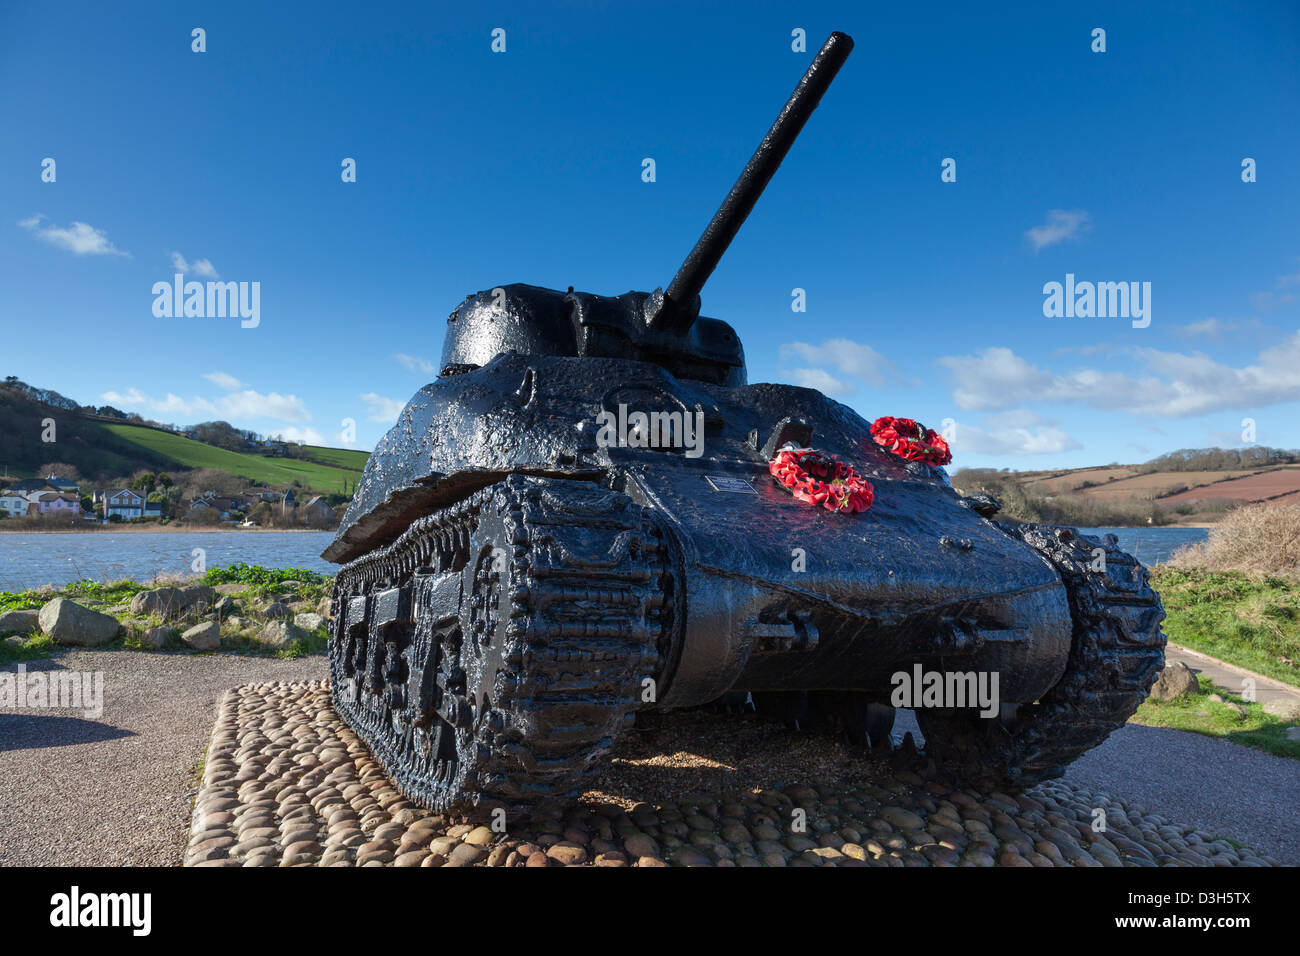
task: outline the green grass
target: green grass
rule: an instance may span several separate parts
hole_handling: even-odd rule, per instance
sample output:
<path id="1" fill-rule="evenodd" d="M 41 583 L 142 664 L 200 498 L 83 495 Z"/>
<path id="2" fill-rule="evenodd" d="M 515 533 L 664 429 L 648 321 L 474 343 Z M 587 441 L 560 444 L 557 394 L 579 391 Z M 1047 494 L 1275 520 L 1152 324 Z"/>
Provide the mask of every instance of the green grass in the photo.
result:
<path id="1" fill-rule="evenodd" d="M 1160 592 L 1167 614 L 1163 630 L 1171 641 L 1294 686 L 1300 686 L 1300 578 L 1285 576 L 1162 566 L 1153 573 L 1153 586 Z"/>
<path id="2" fill-rule="evenodd" d="M 36 634 L 27 638 L 23 645 L 18 645 L 5 639 L 0 639 L 0 665 L 7 665 L 24 661 L 49 657 L 56 647 L 52 639 L 44 634 Z"/>
<path id="3" fill-rule="evenodd" d="M 1143 703 L 1132 718 L 1133 723 L 1183 730 L 1223 739 L 1279 756 L 1300 760 L 1300 741 L 1286 740 L 1285 734 L 1288 724 L 1266 713 L 1258 703 L 1250 703 L 1214 685 L 1205 676 L 1197 676 L 1202 691 L 1201 695 L 1189 695 L 1170 702 L 1162 702 L 1150 699 Z M 1244 717 L 1225 704 L 1208 700 L 1209 693 L 1214 693 L 1246 709 Z"/>
<path id="4" fill-rule="evenodd" d="M 369 458 L 369 453 L 359 450 L 332 448 L 305 445 L 301 446 L 308 459 L 323 464 L 358 471 L 363 470 Z"/>
<path id="5" fill-rule="evenodd" d="M 154 454 L 162 456 L 182 467 L 216 469 L 254 481 L 275 485 L 286 485 L 297 481 L 305 488 L 320 492 L 344 492 L 344 486 L 354 487 L 361 474 L 360 469 L 291 458 L 270 457 L 231 451 L 151 428 L 129 425 L 103 424 L 102 428 Z M 321 451 L 338 451 L 344 454 L 361 454 L 337 450 L 324 449 Z"/>

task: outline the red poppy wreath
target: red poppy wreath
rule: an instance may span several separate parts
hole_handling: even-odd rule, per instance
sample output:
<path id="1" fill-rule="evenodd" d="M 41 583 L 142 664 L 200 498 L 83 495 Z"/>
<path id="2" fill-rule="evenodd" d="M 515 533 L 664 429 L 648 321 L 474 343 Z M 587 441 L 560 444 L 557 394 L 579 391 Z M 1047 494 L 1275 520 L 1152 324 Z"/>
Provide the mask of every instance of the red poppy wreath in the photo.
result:
<path id="1" fill-rule="evenodd" d="M 907 461 L 917 461 L 935 467 L 948 464 L 951 460 L 951 453 L 947 442 L 935 431 L 911 419 L 886 416 L 876 419 L 870 430 L 874 441 Z"/>
<path id="2" fill-rule="evenodd" d="M 769 463 L 769 471 L 778 483 L 798 500 L 836 512 L 859 513 L 867 511 L 871 506 L 874 494 L 872 485 L 847 464 L 809 448 L 797 448 L 789 445 L 779 450 Z"/>

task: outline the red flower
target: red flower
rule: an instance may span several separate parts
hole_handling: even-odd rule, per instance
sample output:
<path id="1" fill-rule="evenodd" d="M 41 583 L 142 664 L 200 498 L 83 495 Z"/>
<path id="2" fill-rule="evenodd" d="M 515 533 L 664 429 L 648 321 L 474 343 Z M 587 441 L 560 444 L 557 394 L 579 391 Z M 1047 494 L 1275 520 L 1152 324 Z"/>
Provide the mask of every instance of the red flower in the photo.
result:
<path id="1" fill-rule="evenodd" d="M 945 465 L 951 461 L 951 453 L 947 442 L 936 432 L 911 419 L 885 416 L 877 419 L 871 426 L 870 431 L 875 442 L 907 461 L 919 461 L 934 467 Z"/>
<path id="2" fill-rule="evenodd" d="M 798 500 L 837 512 L 860 513 L 870 509 L 874 495 L 872 486 L 849 466 L 811 449 L 783 448 L 769 463 L 769 470 L 773 477 Z"/>

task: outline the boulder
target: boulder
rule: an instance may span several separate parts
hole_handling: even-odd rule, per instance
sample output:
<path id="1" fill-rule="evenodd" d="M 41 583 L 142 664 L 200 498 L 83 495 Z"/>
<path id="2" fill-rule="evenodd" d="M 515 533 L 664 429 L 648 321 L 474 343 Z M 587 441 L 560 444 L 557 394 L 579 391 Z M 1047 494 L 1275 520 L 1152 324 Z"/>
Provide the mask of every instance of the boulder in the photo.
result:
<path id="1" fill-rule="evenodd" d="M 316 609 L 316 613 L 327 619 L 332 620 L 333 616 L 332 612 L 331 597 L 322 597 L 318 603 Z"/>
<path id="2" fill-rule="evenodd" d="M 1284 735 L 1287 741 L 1300 742 L 1300 725 L 1287 728 Z"/>
<path id="3" fill-rule="evenodd" d="M 164 618 L 182 616 L 191 612 L 200 610 L 215 603 L 218 596 L 213 588 L 202 585 L 182 587 L 165 587 L 139 592 L 132 600 L 130 608 L 132 614 L 138 616 L 156 615 Z"/>
<path id="4" fill-rule="evenodd" d="M 161 626 L 145 629 L 140 635 L 139 640 L 142 645 L 156 649 L 161 649 L 165 647 L 172 641 L 172 628 Z"/>
<path id="5" fill-rule="evenodd" d="M 89 647 L 99 645 L 113 639 L 118 633 L 120 626 L 116 618 L 83 607 L 65 598 L 55 598 L 41 608 L 38 618 L 39 628 L 59 645 Z"/>
<path id="6" fill-rule="evenodd" d="M 1187 665 L 1180 661 L 1171 661 L 1166 663 L 1151 690 L 1150 697 L 1160 701 L 1169 702 L 1185 696 L 1199 694 L 1199 686 L 1195 675 Z"/>
<path id="7" fill-rule="evenodd" d="M 229 615 L 238 610 L 240 606 L 240 602 L 230 596 L 222 595 L 216 602 L 214 606 L 214 610 L 223 615 Z"/>
<path id="8" fill-rule="evenodd" d="M 1300 702 L 1294 698 L 1275 698 L 1264 702 L 1262 706 L 1265 713 L 1287 722 L 1300 722 Z M 0 627 L 0 632 L 3 632 L 3 627 Z M 4 617 L 0 616 L 0 622 Z"/>
<path id="9" fill-rule="evenodd" d="M 269 603 L 262 609 L 263 616 L 271 620 L 276 620 L 288 618 L 291 612 L 286 605 L 277 600 Z"/>
<path id="10" fill-rule="evenodd" d="M 319 614 L 310 612 L 295 614 L 294 621 L 295 625 L 307 631 L 313 631 L 325 627 L 327 622 L 325 618 Z"/>
<path id="11" fill-rule="evenodd" d="M 4 645 L 13 650 L 24 649 L 28 640 L 24 637 L 16 635 L 13 635 L 3 638 Z"/>
<path id="12" fill-rule="evenodd" d="M 148 616 L 157 615 L 163 617 L 172 616 L 180 612 L 181 604 L 180 592 L 178 588 L 170 587 L 163 587 L 137 593 L 132 599 L 130 607 L 131 613 L 136 616 Z"/>
<path id="13" fill-rule="evenodd" d="M 38 628 L 39 610 L 16 610 L 0 613 L 0 635 L 13 634 L 25 635 L 30 634 Z"/>
<path id="14" fill-rule="evenodd" d="M 184 631 L 181 636 L 181 641 L 195 650 L 204 651 L 216 650 L 220 645 L 220 631 L 218 623 L 209 621 L 201 623 Z"/>
<path id="15" fill-rule="evenodd" d="M 256 640 L 263 645 L 277 649 L 283 648 L 299 638 L 305 638 L 309 635 L 294 623 L 283 620 L 274 620 L 267 623 L 256 636 Z"/>

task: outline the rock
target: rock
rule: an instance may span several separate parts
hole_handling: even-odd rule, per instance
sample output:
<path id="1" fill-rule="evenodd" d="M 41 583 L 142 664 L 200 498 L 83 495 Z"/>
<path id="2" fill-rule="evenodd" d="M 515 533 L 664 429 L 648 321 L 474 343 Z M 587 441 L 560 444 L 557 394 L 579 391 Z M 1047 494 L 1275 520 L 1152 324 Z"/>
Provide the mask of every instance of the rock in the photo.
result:
<path id="1" fill-rule="evenodd" d="M 316 609 L 317 614 L 327 619 L 332 619 L 333 615 L 332 616 L 331 598 L 327 597 L 322 597 L 318 603 Z"/>
<path id="2" fill-rule="evenodd" d="M 570 866 L 585 863 L 587 859 L 587 852 L 583 846 L 567 841 L 563 841 L 554 844 L 547 849 L 546 854 L 549 858 L 562 865 Z"/>
<path id="3" fill-rule="evenodd" d="M 625 838 L 624 846 L 629 856 L 633 858 L 650 857 L 659 857 L 660 849 L 652 838 L 643 833 L 636 833 Z"/>
<path id="4" fill-rule="evenodd" d="M 12 634 L 29 635 L 39 627 L 39 610 L 31 610 L 18 610 L 8 611 L 0 614 L 0 635 Z"/>
<path id="5" fill-rule="evenodd" d="M 1300 726 L 1293 726 L 1286 729 L 1284 736 L 1288 741 L 1300 741 Z"/>
<path id="6" fill-rule="evenodd" d="M 233 598 L 227 595 L 222 595 L 216 602 L 213 607 L 216 612 L 221 615 L 226 616 L 233 614 L 240 607 L 240 602 Z"/>
<path id="7" fill-rule="evenodd" d="M 212 621 L 202 623 L 190 628 L 182 633 L 181 641 L 197 651 L 209 651 L 217 649 L 220 645 L 220 629 L 218 624 Z"/>
<path id="8" fill-rule="evenodd" d="M 204 585 L 192 585 L 178 589 L 183 609 L 205 609 L 214 605 L 218 598 L 218 593 L 211 587 Z"/>
<path id="9" fill-rule="evenodd" d="M 1218 703 L 1225 703 L 1225 698 L 1221 695 L 1217 693 L 1212 693 L 1208 695 L 1207 700 L 1211 702 Z"/>
<path id="10" fill-rule="evenodd" d="M 479 826 L 474 829 L 464 836 L 464 842 L 476 846 L 483 847 L 492 843 L 496 835 L 491 829 L 485 826 Z"/>
<path id="11" fill-rule="evenodd" d="M 295 615 L 293 623 L 298 627 L 308 631 L 314 631 L 325 627 L 327 622 L 325 618 L 319 614 L 311 612 L 306 612 Z"/>
<path id="12" fill-rule="evenodd" d="M 65 598 L 56 598 L 43 606 L 38 615 L 39 628 L 61 645 L 90 647 L 102 644 L 114 638 L 118 633 L 120 626 L 116 618 L 83 607 Z"/>
<path id="13" fill-rule="evenodd" d="M 451 867 L 462 867 L 471 866 L 486 855 L 486 851 L 475 845 L 462 843 L 452 850 L 445 865 Z"/>
<path id="14" fill-rule="evenodd" d="M 1247 715 L 1246 709 L 1241 705 L 1233 701 L 1224 700 L 1223 706 L 1235 713 L 1239 717 L 1243 717 Z"/>
<path id="15" fill-rule="evenodd" d="M 1199 686 L 1195 675 L 1187 665 L 1180 661 L 1172 661 L 1167 663 L 1160 673 L 1149 695 L 1156 700 L 1168 702 L 1185 696 L 1199 694 Z"/>
<path id="16" fill-rule="evenodd" d="M 895 806 L 886 806 L 879 811 L 879 817 L 891 824 L 904 830 L 920 831 L 924 828 L 925 822 L 920 816 L 908 810 Z"/>
<path id="17" fill-rule="evenodd" d="M 147 629 L 141 633 L 139 639 L 140 643 L 148 647 L 159 649 L 166 647 L 172 640 L 172 629 L 163 625 Z"/>
<path id="18" fill-rule="evenodd" d="M 132 599 L 130 607 L 131 613 L 136 616 L 144 616 L 157 615 L 165 617 L 177 614 L 181 607 L 181 599 L 179 589 L 172 587 L 163 587 L 137 593 Z"/>
<path id="19" fill-rule="evenodd" d="M 274 620 L 268 622 L 258 633 L 255 639 L 260 643 L 272 648 L 279 649 L 287 646 L 295 640 L 308 637 L 307 633 L 291 622 L 283 620 Z"/>
<path id="20" fill-rule="evenodd" d="M 279 620 L 287 618 L 291 615 L 287 606 L 279 601 L 272 601 L 262 608 L 262 615 L 269 620 Z"/>
<path id="21" fill-rule="evenodd" d="M 1266 701 L 1262 705 L 1264 712 L 1286 722 L 1300 722 L 1300 701 L 1293 698 L 1278 698 Z M 0 634 L 5 630 L 0 625 Z M 4 616 L 0 616 L 0 622 L 4 621 Z"/>

